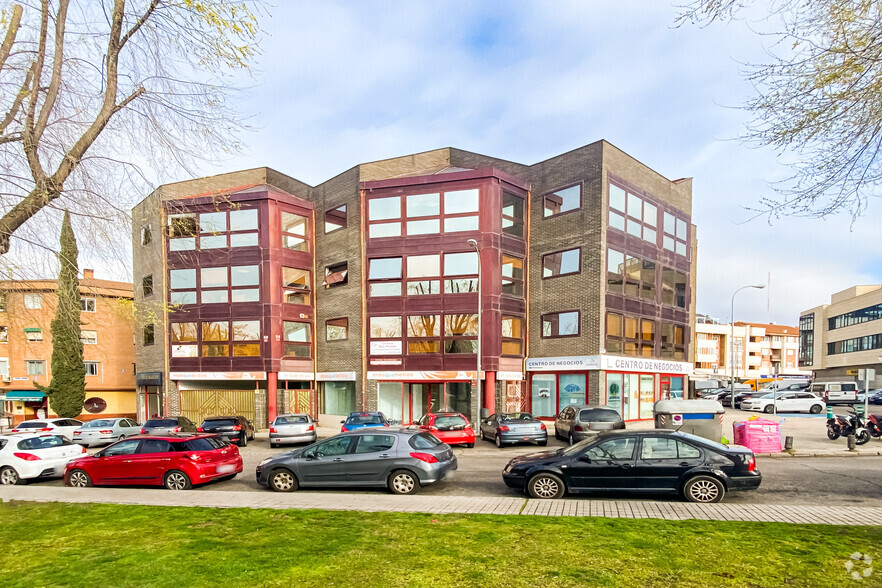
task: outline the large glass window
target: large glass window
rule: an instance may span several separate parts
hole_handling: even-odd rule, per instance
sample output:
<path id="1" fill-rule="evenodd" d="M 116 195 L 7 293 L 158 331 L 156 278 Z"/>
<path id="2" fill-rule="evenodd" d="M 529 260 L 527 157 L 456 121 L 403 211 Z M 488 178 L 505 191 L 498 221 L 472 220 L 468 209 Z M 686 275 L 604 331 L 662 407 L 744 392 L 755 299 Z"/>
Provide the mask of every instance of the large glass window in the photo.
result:
<path id="1" fill-rule="evenodd" d="M 586 378 L 585 374 L 559 374 L 559 408 L 562 409 L 569 405 L 578 405 L 586 403 Z"/>
<path id="2" fill-rule="evenodd" d="M 256 286 L 260 284 L 260 266 L 254 265 L 235 265 L 230 268 L 230 281 L 233 286 Z"/>
<path id="3" fill-rule="evenodd" d="M 285 357 L 311 357 L 311 327 L 310 323 L 289 321 L 283 321 Z"/>
<path id="4" fill-rule="evenodd" d="M 229 341 L 229 324 L 226 320 L 221 322 L 202 322 L 202 340 L 211 342 L 222 341 Z"/>
<path id="5" fill-rule="evenodd" d="M 395 237 L 401 237 L 401 222 L 393 222 L 391 223 L 372 223 L 369 227 L 369 236 L 372 238 Z"/>
<path id="6" fill-rule="evenodd" d="M 368 220 L 373 221 L 381 220 L 398 219 L 401 215 L 401 197 L 374 198 L 368 201 L 368 212 L 369 210 Z"/>
<path id="7" fill-rule="evenodd" d="M 554 277 L 578 273 L 581 271 L 581 248 L 568 250 L 549 254 L 542 256 L 543 270 L 543 278 L 550 277 Z"/>
<path id="8" fill-rule="evenodd" d="M 467 275 L 478 275 L 478 257 L 476 252 L 464 252 L 462 253 L 448 253 L 444 254 L 444 276 Z"/>
<path id="9" fill-rule="evenodd" d="M 446 192 L 444 195 L 444 215 L 474 212 L 478 212 L 479 208 L 479 189 L 470 189 L 468 190 Z"/>
<path id="10" fill-rule="evenodd" d="M 440 315 L 415 315 L 407 317 L 408 325 L 408 337 L 440 337 Z"/>
<path id="11" fill-rule="evenodd" d="M 310 287 L 311 277 L 309 271 L 297 268 L 283 267 L 282 277 L 283 299 L 284 303 L 299 304 L 310 304 Z"/>
<path id="12" fill-rule="evenodd" d="M 255 209 L 250 209 L 246 210 L 234 210 L 229 212 L 230 228 L 230 232 L 239 231 L 250 231 L 258 229 L 258 211 Z"/>
<path id="13" fill-rule="evenodd" d="M 170 323 L 171 341 L 175 343 L 197 342 L 197 323 L 193 322 L 182 322 L 180 323 Z"/>
<path id="14" fill-rule="evenodd" d="M 408 218 L 422 217 L 427 216 L 440 216 L 440 196 L 437 192 L 432 194 L 428 194 L 410 195 L 406 196 L 406 213 Z"/>
<path id="15" fill-rule="evenodd" d="M 503 192 L 502 213 L 502 228 L 503 232 L 519 237 L 523 237 L 524 233 L 524 202 L 523 198 L 509 192 Z"/>
<path id="16" fill-rule="evenodd" d="M 524 338 L 523 327 L 524 321 L 522 317 L 511 316 L 503 315 L 501 321 L 501 330 L 502 340 L 501 351 L 502 355 L 519 356 L 523 356 L 523 336 Z"/>
<path id="17" fill-rule="evenodd" d="M 356 397 L 355 382 L 323 382 L 323 413 L 337 415 L 346 415 L 357 410 Z"/>
<path id="18" fill-rule="evenodd" d="M 212 233 L 227 232 L 227 216 L 226 212 L 213 212 L 211 213 L 203 213 L 199 215 L 199 228 L 201 233 Z"/>
<path id="19" fill-rule="evenodd" d="M 531 387 L 532 413 L 538 417 L 552 417 L 558 414 L 557 391 L 556 375 L 552 374 L 543 374 L 537 373 L 532 376 Z"/>
<path id="20" fill-rule="evenodd" d="M 349 323 L 348 318 L 342 318 L 330 319 L 326 321 L 326 341 L 339 341 L 348 339 L 348 331 Z"/>
<path id="21" fill-rule="evenodd" d="M 308 218 L 300 215 L 288 212 L 282 211 L 281 216 L 282 246 L 286 248 L 301 251 L 308 251 Z"/>
<path id="22" fill-rule="evenodd" d="M 664 220 L 663 229 L 664 233 L 663 240 L 663 248 L 681 255 L 686 256 L 687 252 L 687 224 L 685 220 L 676 217 L 672 214 L 668 212 L 664 212 Z"/>
<path id="23" fill-rule="evenodd" d="M 577 311 L 565 312 L 547 314 L 542 316 L 542 337 L 545 338 L 576 336 L 580 335 L 580 313 Z"/>
<path id="24" fill-rule="evenodd" d="M 180 270 L 170 270 L 170 286 L 172 290 L 185 289 L 192 289 L 196 287 L 196 269 L 182 269 Z"/>
<path id="25" fill-rule="evenodd" d="M 369 262 L 369 271 L 368 280 L 394 279 L 401 279 L 401 270 L 402 258 L 397 257 L 395 258 L 383 258 L 371 259 Z"/>
<path id="26" fill-rule="evenodd" d="M 440 276 L 440 254 L 431 255 L 409 256 L 406 258 L 407 268 L 407 278 L 430 277 Z"/>
<path id="27" fill-rule="evenodd" d="M 400 316 L 389 316 L 379 317 L 375 316 L 369 318 L 370 326 L 370 334 L 371 338 L 400 338 L 402 335 L 402 321 Z"/>
<path id="28" fill-rule="evenodd" d="M 581 206 L 581 184 L 555 191 L 545 195 L 544 200 L 544 217 L 549 217 L 573 210 L 578 210 Z"/>
<path id="29" fill-rule="evenodd" d="M 227 267 L 217 267 L 213 268 L 201 268 L 200 272 L 201 288 L 206 288 L 227 287 L 228 285 Z"/>
<path id="30" fill-rule="evenodd" d="M 502 257 L 502 293 L 517 296 L 523 296 L 524 292 L 523 259 L 521 259 L 503 254 Z"/>

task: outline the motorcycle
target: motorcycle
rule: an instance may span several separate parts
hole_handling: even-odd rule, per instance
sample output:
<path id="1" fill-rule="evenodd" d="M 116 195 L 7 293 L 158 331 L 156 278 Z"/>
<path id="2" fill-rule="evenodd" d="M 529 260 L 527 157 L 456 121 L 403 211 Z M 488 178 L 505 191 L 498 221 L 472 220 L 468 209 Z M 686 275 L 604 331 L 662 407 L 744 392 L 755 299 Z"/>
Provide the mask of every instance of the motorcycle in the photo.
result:
<path id="1" fill-rule="evenodd" d="M 868 417 L 866 427 L 870 433 L 872 437 L 878 437 L 882 436 L 882 415 L 869 414 Z"/>
<path id="2" fill-rule="evenodd" d="M 827 419 L 827 435 L 829 439 L 833 440 L 837 439 L 841 436 L 847 437 L 851 435 L 855 436 L 856 445 L 862 445 L 868 442 L 871 438 L 871 432 L 865 425 L 861 417 L 852 412 L 850 416 L 836 415 L 831 419 Z"/>

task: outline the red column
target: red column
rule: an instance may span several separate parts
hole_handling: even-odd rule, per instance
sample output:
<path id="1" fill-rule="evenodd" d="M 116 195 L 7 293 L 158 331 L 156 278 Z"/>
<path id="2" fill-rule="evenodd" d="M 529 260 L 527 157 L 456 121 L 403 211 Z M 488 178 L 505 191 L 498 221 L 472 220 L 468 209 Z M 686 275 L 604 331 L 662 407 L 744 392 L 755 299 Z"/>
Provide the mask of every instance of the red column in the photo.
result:
<path id="1" fill-rule="evenodd" d="M 267 374 L 268 394 L 268 422 L 272 422 L 277 416 L 277 372 L 270 372 Z"/>
<path id="2" fill-rule="evenodd" d="M 483 384 L 483 408 L 487 408 L 490 414 L 495 413 L 495 372 L 489 371 L 485 371 L 485 380 Z"/>

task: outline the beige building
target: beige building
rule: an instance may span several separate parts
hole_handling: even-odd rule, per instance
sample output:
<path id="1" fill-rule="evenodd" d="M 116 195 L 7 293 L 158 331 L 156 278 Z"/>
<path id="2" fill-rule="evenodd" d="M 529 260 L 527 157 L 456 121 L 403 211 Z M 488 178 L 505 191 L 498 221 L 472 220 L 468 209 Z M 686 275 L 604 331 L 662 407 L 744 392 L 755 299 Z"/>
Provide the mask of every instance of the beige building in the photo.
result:
<path id="1" fill-rule="evenodd" d="M 870 388 L 882 388 L 882 314 L 882 286 L 878 285 L 855 286 L 832 295 L 830 303 L 803 311 L 800 317 L 800 347 L 799 364 L 804 369 L 814 371 L 817 381 L 856 381 L 858 369 L 867 368 L 876 369 L 876 378 L 869 383 Z M 861 381 L 859 387 L 864 388 Z"/>
<path id="2" fill-rule="evenodd" d="M 57 309 L 57 280 L 0 280 L 0 406 L 13 425 L 28 419 L 58 416 L 52 412 L 47 397 L 32 384 L 48 385 L 51 380 L 52 335 L 50 326 Z M 86 269 L 80 281 L 82 336 L 86 374 L 86 401 L 80 421 L 106 417 L 136 417 L 132 299 L 132 284 L 94 278 L 94 271 Z"/>
<path id="3" fill-rule="evenodd" d="M 801 369 L 798 363 L 799 331 L 796 327 L 774 324 L 735 322 L 734 327 L 730 324 L 721 324 L 705 318 L 699 320 L 695 326 L 696 339 L 694 373 L 694 379 L 728 378 L 734 370 L 735 378 L 740 381 L 765 378 L 775 375 L 788 376 L 810 376 L 812 372 Z"/>

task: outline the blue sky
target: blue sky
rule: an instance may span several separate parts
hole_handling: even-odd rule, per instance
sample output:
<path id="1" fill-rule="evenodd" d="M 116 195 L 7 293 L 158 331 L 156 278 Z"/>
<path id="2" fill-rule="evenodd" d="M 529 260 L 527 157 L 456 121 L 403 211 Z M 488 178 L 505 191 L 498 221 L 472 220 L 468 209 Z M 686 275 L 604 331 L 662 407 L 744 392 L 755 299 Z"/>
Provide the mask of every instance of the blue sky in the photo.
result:
<path id="1" fill-rule="evenodd" d="M 669 178 L 694 177 L 693 216 L 699 239 L 697 310 L 727 321 L 732 293 L 743 284 L 771 282 L 768 291 L 743 291 L 736 300 L 736 319 L 796 324 L 800 311 L 829 301 L 830 294 L 855 284 L 882 283 L 882 261 L 877 230 L 882 214 L 877 201 L 853 226 L 850 218 L 754 220 L 746 209 L 771 192 L 767 183 L 788 176 L 775 152 L 746 145 L 735 139 L 743 133 L 748 114 L 737 108 L 752 92 L 740 74 L 744 63 L 762 61 L 764 40 L 750 31 L 756 21 L 675 28 L 676 7 L 664 1 L 515 1 L 304 2 L 285 0 L 263 21 L 266 37 L 259 70 L 240 106 L 255 128 L 242 136 L 247 150 L 218 167 L 205 166 L 204 173 L 266 165 L 315 185 L 358 163 L 451 146 L 529 164 L 603 138 Z"/>

